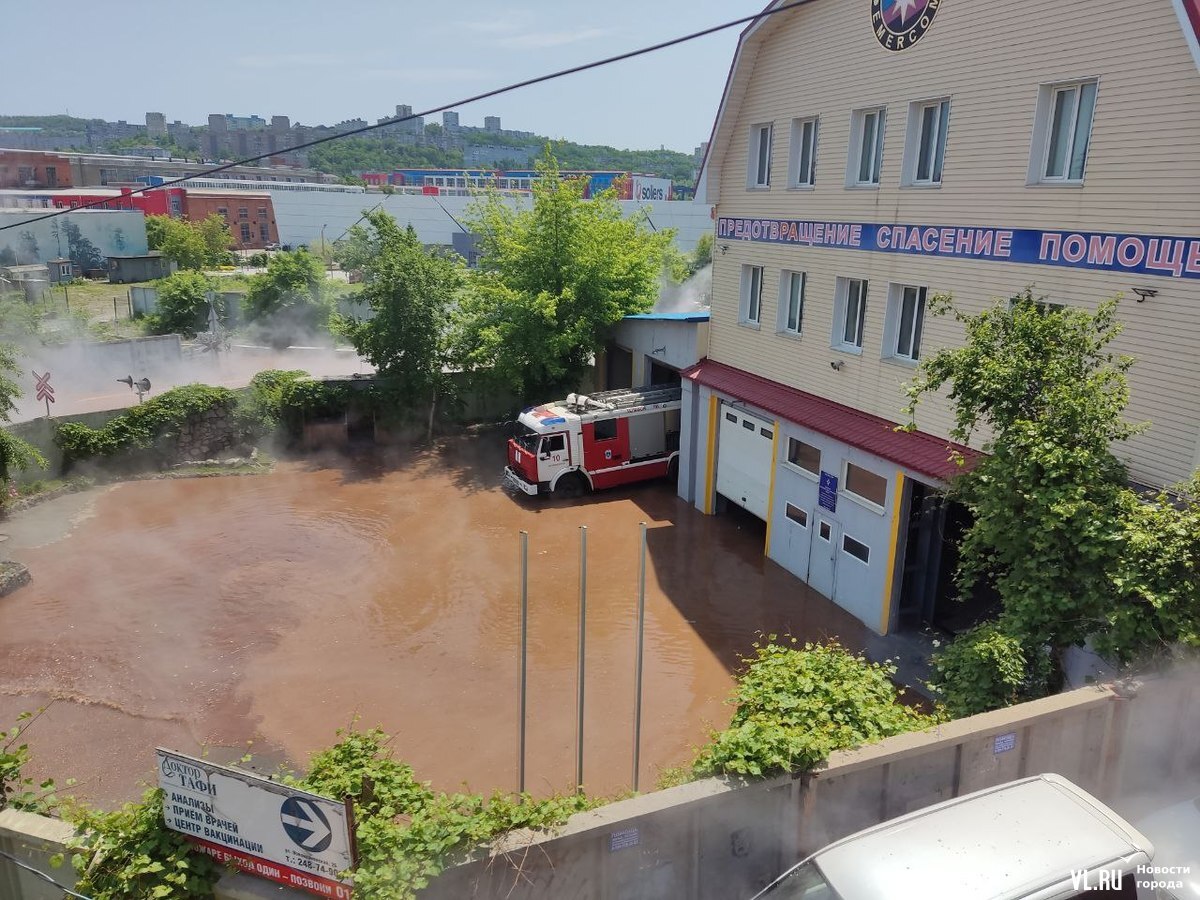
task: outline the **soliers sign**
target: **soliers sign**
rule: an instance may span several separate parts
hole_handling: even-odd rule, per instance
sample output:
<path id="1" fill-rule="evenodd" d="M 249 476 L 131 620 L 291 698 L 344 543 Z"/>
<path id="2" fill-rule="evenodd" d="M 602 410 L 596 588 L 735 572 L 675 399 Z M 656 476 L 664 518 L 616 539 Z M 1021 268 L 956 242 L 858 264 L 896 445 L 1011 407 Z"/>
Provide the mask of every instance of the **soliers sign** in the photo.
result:
<path id="1" fill-rule="evenodd" d="M 350 825 L 344 804 L 283 785 L 261 777 L 158 748 L 159 783 L 164 793 L 164 817 L 166 826 L 185 835 L 205 853 L 245 871 L 322 897 L 351 898 L 351 883 L 338 875 L 353 867 Z"/>

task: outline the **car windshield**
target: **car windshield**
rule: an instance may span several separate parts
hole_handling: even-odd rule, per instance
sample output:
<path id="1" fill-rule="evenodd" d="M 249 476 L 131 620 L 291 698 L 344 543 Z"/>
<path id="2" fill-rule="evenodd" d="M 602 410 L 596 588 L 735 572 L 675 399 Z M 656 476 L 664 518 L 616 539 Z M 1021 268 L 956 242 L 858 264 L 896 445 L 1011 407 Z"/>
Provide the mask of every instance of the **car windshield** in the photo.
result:
<path id="1" fill-rule="evenodd" d="M 512 436 L 513 440 L 523 449 L 531 453 L 536 453 L 540 436 L 536 431 L 517 421 L 514 425 Z"/>
<path id="2" fill-rule="evenodd" d="M 809 861 L 797 866 L 782 876 L 761 895 L 764 899 L 768 897 L 772 900 L 841 900 L 840 896 L 828 883 L 815 862 Z"/>

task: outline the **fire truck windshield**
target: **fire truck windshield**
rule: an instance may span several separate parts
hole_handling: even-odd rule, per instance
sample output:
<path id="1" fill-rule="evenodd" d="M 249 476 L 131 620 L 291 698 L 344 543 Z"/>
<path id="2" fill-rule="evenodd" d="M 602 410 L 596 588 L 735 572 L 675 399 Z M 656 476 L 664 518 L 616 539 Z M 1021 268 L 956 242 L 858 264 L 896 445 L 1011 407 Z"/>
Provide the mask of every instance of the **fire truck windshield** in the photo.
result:
<path id="1" fill-rule="evenodd" d="M 514 430 L 513 439 L 520 447 L 531 453 L 537 452 L 538 444 L 540 438 L 540 434 L 522 423 L 517 423 Z"/>

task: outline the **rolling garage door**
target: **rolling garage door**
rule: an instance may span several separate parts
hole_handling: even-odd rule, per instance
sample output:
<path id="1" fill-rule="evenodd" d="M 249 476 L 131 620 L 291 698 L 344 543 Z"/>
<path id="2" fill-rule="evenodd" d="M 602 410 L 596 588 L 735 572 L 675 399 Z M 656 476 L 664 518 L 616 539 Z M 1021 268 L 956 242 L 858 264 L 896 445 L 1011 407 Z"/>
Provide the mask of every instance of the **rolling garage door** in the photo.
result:
<path id="1" fill-rule="evenodd" d="M 718 493 L 765 521 L 767 517 L 772 463 L 773 423 L 745 413 L 722 403 L 717 456 L 717 471 L 716 488 Z"/>

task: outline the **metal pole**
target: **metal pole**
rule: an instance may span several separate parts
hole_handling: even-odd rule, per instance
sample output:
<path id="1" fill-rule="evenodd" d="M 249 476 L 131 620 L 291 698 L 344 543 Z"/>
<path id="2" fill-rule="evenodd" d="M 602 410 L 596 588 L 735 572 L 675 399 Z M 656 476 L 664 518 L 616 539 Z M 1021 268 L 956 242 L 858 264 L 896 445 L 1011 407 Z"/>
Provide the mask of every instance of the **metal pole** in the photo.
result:
<path id="1" fill-rule="evenodd" d="M 643 521 L 640 525 L 640 552 L 638 582 L 638 599 L 636 645 L 633 758 L 632 791 L 637 792 L 639 788 L 640 748 L 642 705 L 644 626 L 645 612 L 645 587 L 647 536 L 647 525 Z"/>
<path id="2" fill-rule="evenodd" d="M 528 578 L 528 532 L 521 530 L 520 535 L 520 665 L 519 707 L 518 786 L 519 793 L 525 793 L 526 737 L 527 666 Z"/>
<path id="3" fill-rule="evenodd" d="M 579 599 L 578 645 L 577 705 L 576 792 L 582 795 L 583 789 L 584 719 L 585 693 L 585 654 L 587 555 L 587 526 L 580 526 L 580 576 Z"/>

